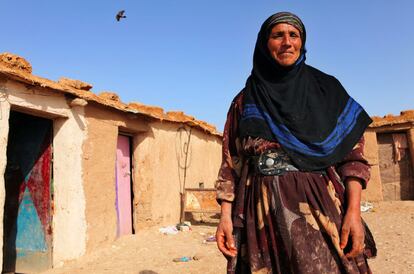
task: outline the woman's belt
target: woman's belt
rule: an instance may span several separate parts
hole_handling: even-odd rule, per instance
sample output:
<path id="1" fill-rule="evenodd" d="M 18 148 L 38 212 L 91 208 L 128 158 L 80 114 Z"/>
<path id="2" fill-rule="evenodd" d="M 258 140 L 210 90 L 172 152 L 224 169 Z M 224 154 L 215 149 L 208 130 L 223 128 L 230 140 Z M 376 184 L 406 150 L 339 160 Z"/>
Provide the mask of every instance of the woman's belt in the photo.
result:
<path id="1" fill-rule="evenodd" d="M 250 163 L 254 167 L 256 171 L 263 175 L 270 176 L 277 176 L 282 175 L 287 172 L 296 171 L 300 170 L 294 166 L 289 156 L 283 150 L 279 148 L 280 149 L 270 149 L 265 151 L 258 156 L 250 156 Z M 311 172 L 325 175 L 327 173 L 323 170 L 319 170 L 315 171 L 311 171 Z"/>
<path id="2" fill-rule="evenodd" d="M 299 171 L 292 163 L 288 155 L 281 149 L 270 149 L 265 151 L 258 156 L 251 156 L 250 162 L 258 172 L 264 175 L 272 176 L 276 176 L 284 174 L 285 172 L 294 171 Z"/>

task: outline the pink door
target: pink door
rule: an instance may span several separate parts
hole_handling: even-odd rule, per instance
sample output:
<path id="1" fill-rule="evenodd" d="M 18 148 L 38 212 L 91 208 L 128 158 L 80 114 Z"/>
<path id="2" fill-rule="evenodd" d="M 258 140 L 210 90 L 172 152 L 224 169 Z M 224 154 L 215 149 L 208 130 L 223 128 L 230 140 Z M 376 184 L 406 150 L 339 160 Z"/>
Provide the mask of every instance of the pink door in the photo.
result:
<path id="1" fill-rule="evenodd" d="M 130 138 L 119 134 L 117 143 L 116 162 L 116 204 L 118 220 L 117 232 L 118 236 L 132 234 L 132 223 L 131 200 L 131 168 L 130 145 Z"/>

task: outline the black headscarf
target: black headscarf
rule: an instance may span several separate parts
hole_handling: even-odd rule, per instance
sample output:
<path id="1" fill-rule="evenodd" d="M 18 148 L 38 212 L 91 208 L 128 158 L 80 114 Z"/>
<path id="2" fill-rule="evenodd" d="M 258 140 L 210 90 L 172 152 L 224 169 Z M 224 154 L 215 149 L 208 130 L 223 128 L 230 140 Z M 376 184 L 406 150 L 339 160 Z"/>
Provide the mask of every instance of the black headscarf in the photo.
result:
<path id="1" fill-rule="evenodd" d="M 306 54 L 305 46 L 306 36 L 306 31 L 302 22 L 296 15 L 286 12 L 271 15 L 263 24 L 258 35 L 254 53 L 252 73 L 247 80 L 243 93 L 243 112 L 239 128 L 240 137 L 248 136 L 259 137 L 269 140 L 278 142 L 287 153 L 298 168 L 302 170 L 319 170 L 335 164 L 343 159 L 352 149 L 362 136 L 366 128 L 372 121 L 363 108 L 350 97 L 337 79 L 305 64 Z M 296 63 L 289 67 L 284 67 L 278 64 L 271 56 L 267 47 L 269 34 L 273 26 L 278 23 L 287 23 L 297 28 L 301 34 L 302 44 L 301 54 Z"/>

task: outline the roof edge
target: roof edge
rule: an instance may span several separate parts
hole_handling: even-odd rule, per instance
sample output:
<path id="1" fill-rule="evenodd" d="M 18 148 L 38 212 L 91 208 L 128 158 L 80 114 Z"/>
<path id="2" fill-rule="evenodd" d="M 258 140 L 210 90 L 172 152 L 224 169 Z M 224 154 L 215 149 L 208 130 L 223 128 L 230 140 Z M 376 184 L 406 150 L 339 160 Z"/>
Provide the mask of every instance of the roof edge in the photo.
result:
<path id="1" fill-rule="evenodd" d="M 71 95 L 85 100 L 90 101 L 128 113 L 139 114 L 151 117 L 158 120 L 185 124 L 191 127 L 197 128 L 211 135 L 222 137 L 221 133 L 217 131 L 216 127 L 204 121 L 198 120 L 180 111 L 170 111 L 165 113 L 162 107 L 146 105 L 138 102 L 123 103 L 117 94 L 113 92 L 103 91 L 97 95 L 91 91 L 93 86 L 85 82 L 64 77 L 61 78 L 56 82 L 52 80 L 33 75 L 31 64 L 26 60 L 20 56 L 9 53 L 0 53 L 0 74 L 15 81 L 22 82 L 29 85 L 42 87 L 51 89 L 62 93 Z"/>

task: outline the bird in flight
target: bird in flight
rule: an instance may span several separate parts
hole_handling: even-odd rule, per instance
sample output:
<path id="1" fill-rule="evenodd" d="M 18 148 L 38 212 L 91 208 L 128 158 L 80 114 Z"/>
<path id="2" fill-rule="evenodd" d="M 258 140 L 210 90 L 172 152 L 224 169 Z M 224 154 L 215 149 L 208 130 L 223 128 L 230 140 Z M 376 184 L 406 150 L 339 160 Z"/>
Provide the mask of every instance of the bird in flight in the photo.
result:
<path id="1" fill-rule="evenodd" d="M 125 10 L 122 10 L 118 12 L 116 16 L 116 20 L 119 21 L 122 19 L 120 18 L 126 18 L 125 14 L 124 16 Z"/>

